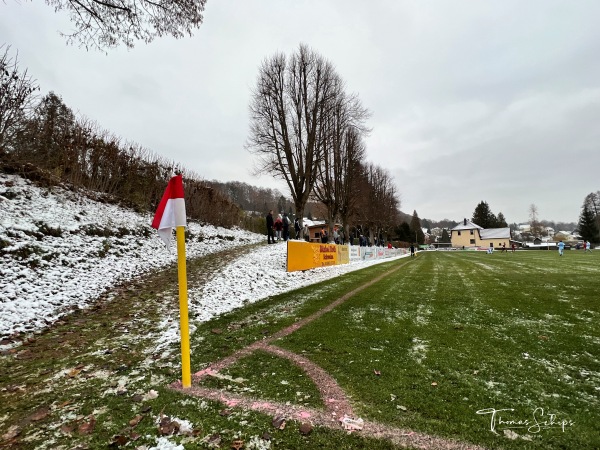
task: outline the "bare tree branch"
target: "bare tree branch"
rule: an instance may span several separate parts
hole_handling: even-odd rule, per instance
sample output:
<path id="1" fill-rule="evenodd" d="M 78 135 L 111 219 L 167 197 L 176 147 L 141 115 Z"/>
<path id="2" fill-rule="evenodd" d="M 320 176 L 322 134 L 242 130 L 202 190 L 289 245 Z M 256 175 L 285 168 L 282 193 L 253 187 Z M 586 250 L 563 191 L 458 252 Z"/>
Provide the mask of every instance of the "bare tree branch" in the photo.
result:
<path id="1" fill-rule="evenodd" d="M 87 48 L 94 48 L 104 50 L 123 44 L 129 47 L 133 47 L 136 41 L 150 42 L 156 37 L 170 35 L 176 38 L 180 38 L 186 35 L 192 35 L 192 30 L 198 28 L 202 22 L 206 0 L 121 0 L 117 1 L 105 0 L 46 0 L 46 3 L 54 7 L 56 11 L 65 10 L 70 12 L 70 17 L 75 26 L 75 31 L 70 34 L 63 34 L 69 43 L 76 43 Z"/>

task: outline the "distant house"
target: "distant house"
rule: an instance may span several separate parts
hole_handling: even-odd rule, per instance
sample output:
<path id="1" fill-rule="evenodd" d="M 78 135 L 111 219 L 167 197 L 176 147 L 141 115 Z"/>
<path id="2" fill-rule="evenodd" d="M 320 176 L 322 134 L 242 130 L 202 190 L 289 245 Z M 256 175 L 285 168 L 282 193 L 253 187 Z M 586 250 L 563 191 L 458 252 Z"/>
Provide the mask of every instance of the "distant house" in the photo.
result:
<path id="1" fill-rule="evenodd" d="M 309 230 L 309 238 L 310 242 L 319 242 L 321 241 L 320 237 L 320 233 L 323 228 L 327 228 L 327 225 L 325 221 L 315 221 L 304 218 L 302 223 L 307 226 Z"/>
<path id="2" fill-rule="evenodd" d="M 509 227 L 503 228 L 495 228 L 485 229 L 474 223 L 464 218 L 463 222 L 450 230 L 450 234 L 452 247 L 463 248 L 478 248 L 476 247 L 501 249 L 504 246 L 509 249 L 511 242 L 511 232 Z"/>
<path id="3" fill-rule="evenodd" d="M 531 227 L 529 223 L 518 224 L 518 230 L 521 232 L 531 232 Z"/>

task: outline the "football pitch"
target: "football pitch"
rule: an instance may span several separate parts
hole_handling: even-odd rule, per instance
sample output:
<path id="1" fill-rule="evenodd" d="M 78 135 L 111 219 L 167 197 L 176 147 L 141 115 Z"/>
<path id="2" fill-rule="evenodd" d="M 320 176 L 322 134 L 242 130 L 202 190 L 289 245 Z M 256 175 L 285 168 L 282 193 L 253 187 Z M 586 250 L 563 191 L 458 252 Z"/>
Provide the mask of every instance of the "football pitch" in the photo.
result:
<path id="1" fill-rule="evenodd" d="M 276 342 L 277 346 L 307 358 L 321 367 L 336 380 L 354 405 L 354 413 L 364 419 L 394 427 L 490 448 L 558 448 L 591 449 L 600 447 L 600 254 L 568 250 L 562 258 L 555 251 L 518 251 L 514 253 L 454 252 L 421 252 L 417 257 L 384 264 L 305 289 L 308 303 L 334 301 L 343 284 L 371 278 L 384 270 L 402 264 L 401 269 L 353 296 L 331 311 Z M 286 399 L 282 380 L 297 380 L 302 376 L 277 367 L 272 376 L 257 374 L 257 367 L 269 368 L 274 356 L 257 354 L 223 371 L 225 375 L 254 381 L 244 387 L 261 396 L 291 402 L 297 400 L 292 392 Z M 291 301 L 283 299 L 259 314 L 267 323 L 275 310 Z M 312 392 L 310 387 L 298 384 L 295 392 Z M 228 383 L 211 382 L 224 389 Z M 301 311 L 287 310 L 302 317 Z"/>
<path id="2" fill-rule="evenodd" d="M 70 315 L 22 347 L 0 354 L 0 447 L 29 449 L 130 447 L 151 449 L 159 437 L 186 448 L 311 449 L 518 449 L 600 449 L 600 253 L 540 251 L 495 252 L 433 251 L 387 262 L 250 304 L 197 325 L 191 334 L 192 388 L 186 393 L 172 384 L 181 376 L 178 348 L 158 353 L 152 336 L 172 293 L 173 268 L 140 281 L 105 305 Z M 205 276 L 214 261 L 200 259 L 190 266 L 196 276 Z M 176 431 L 170 417 L 193 425 L 193 432 Z M 349 433 L 341 427 L 349 423 L 359 428 Z"/>

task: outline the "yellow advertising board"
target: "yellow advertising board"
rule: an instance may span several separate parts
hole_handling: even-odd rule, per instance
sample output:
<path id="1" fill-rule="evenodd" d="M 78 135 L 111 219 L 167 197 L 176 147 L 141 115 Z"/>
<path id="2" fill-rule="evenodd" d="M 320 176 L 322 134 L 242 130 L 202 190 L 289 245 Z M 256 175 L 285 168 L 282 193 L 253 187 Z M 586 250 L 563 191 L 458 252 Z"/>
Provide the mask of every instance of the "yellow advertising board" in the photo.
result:
<path id="1" fill-rule="evenodd" d="M 306 270 L 314 268 L 338 264 L 338 246 L 334 244 L 330 244 L 310 243 L 298 241 L 288 241 L 287 256 L 287 272 L 302 270 Z"/>
<path id="2" fill-rule="evenodd" d="M 350 260 L 349 251 L 349 246 L 347 245 L 337 245 L 337 264 L 349 264 Z"/>

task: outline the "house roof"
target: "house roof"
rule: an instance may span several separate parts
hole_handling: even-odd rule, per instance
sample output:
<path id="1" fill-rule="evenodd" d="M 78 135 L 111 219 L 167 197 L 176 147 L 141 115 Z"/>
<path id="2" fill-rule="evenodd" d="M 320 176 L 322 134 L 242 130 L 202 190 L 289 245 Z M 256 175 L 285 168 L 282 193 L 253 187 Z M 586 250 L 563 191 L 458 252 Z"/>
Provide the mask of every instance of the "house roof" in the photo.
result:
<path id="1" fill-rule="evenodd" d="M 483 230 L 483 228 L 470 221 L 466 219 L 458 225 L 451 229 L 451 231 L 469 230 L 474 229 L 478 229 Z"/>
<path id="2" fill-rule="evenodd" d="M 303 224 L 308 226 L 309 228 L 312 227 L 321 227 L 327 224 L 325 223 L 327 222 L 323 221 L 312 220 L 305 218 L 303 218 Z"/>
<path id="3" fill-rule="evenodd" d="M 481 239 L 511 239 L 510 228 L 508 227 L 505 228 L 500 228 L 480 229 L 480 235 Z"/>

